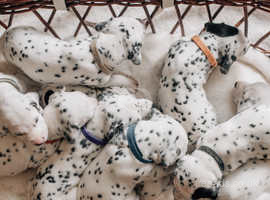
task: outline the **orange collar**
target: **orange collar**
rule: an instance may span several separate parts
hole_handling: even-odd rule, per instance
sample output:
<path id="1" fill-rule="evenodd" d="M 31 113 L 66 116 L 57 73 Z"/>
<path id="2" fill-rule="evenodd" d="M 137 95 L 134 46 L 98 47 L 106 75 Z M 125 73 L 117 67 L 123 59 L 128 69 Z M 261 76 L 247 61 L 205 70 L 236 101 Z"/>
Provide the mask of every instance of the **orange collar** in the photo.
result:
<path id="1" fill-rule="evenodd" d="M 208 60 L 213 67 L 216 67 L 217 66 L 217 62 L 215 58 L 209 49 L 203 42 L 198 35 L 194 35 L 196 36 L 193 36 L 191 40 L 201 49 L 206 56 Z"/>

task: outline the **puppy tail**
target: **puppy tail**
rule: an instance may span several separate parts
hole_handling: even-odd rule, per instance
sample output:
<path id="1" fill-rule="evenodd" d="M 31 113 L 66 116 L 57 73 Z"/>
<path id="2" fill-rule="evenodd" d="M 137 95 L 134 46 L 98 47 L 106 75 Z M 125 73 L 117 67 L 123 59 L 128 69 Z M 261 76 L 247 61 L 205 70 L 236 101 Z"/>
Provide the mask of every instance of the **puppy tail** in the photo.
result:
<path id="1" fill-rule="evenodd" d="M 248 52 L 243 56 L 239 58 L 239 61 L 249 66 L 260 73 L 265 80 L 266 82 L 270 84 L 270 64 L 269 66 L 270 61 L 269 57 L 268 57 L 254 48 L 249 48 Z"/>

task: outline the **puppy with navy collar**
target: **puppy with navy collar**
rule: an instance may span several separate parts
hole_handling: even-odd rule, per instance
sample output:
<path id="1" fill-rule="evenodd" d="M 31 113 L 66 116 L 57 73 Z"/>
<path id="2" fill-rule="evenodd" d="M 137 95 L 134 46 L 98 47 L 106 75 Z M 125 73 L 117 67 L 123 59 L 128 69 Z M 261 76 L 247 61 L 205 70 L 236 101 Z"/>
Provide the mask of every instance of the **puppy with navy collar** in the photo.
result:
<path id="1" fill-rule="evenodd" d="M 87 168 L 84 173 L 80 182 L 77 193 L 77 200 L 84 200 L 91 199 L 96 200 L 100 199 L 121 200 L 137 200 L 141 198 L 145 200 L 153 200 L 158 198 L 162 193 L 172 189 L 172 184 L 171 175 L 175 166 L 176 161 L 186 154 L 188 141 L 185 131 L 181 125 L 171 117 L 164 115 L 153 107 L 151 114 L 145 120 L 141 120 L 134 124 L 131 123 L 129 126 L 122 126 L 97 157 Z"/>
<path id="2" fill-rule="evenodd" d="M 123 128 L 144 118 L 151 112 L 152 102 L 144 99 L 137 99 L 132 95 L 122 95 L 112 94 L 103 96 L 98 102 L 95 97 L 90 97 L 78 91 L 72 92 L 59 91 L 49 96 L 49 103 L 45 108 L 44 113 L 44 117 L 48 125 L 49 131 L 65 138 L 55 154 L 48 159 L 38 170 L 31 183 L 31 191 L 29 199 L 38 199 L 42 200 L 59 199 L 75 199 L 77 188 L 82 175 L 88 165 L 93 162 L 97 156 L 108 142 L 112 138 Z"/>
<path id="3" fill-rule="evenodd" d="M 187 132 L 189 140 L 190 151 L 193 150 L 199 137 L 205 134 L 209 129 L 214 127 L 217 123 L 216 118 L 216 114 L 213 107 L 208 100 L 203 87 L 215 66 L 219 66 L 222 74 L 227 74 L 233 62 L 247 51 L 248 47 L 248 41 L 238 28 L 223 24 L 205 23 L 205 30 L 198 36 L 192 37 L 192 40 L 180 40 L 173 44 L 169 50 L 162 73 L 160 81 L 160 87 L 158 101 L 164 113 L 168 114 L 181 123 Z"/>
<path id="4" fill-rule="evenodd" d="M 111 19 L 106 22 L 106 30 L 99 28 L 95 28 L 101 31 L 95 36 L 67 41 L 61 40 L 39 31 L 32 27 L 26 26 L 20 26 L 8 29 L 4 34 L 1 41 L 4 55 L 7 61 L 15 65 L 20 69 L 28 76 L 32 79 L 40 83 L 45 84 L 86 85 L 101 87 L 111 86 L 116 84 L 121 85 L 125 85 L 127 81 L 129 85 L 136 85 L 133 79 L 121 71 L 120 64 L 125 60 L 131 60 L 135 65 L 139 65 L 141 61 L 141 46 L 144 33 L 144 26 L 136 19 L 128 17 L 121 17 L 119 18 Z M 123 82 L 119 82 L 115 76 L 122 76 Z M 100 24 L 104 25 L 105 21 Z M 108 32 L 112 29 L 112 33 Z M 137 34 L 134 36 L 129 34 Z M 99 23 L 97 27 L 101 26 Z"/>
<path id="5" fill-rule="evenodd" d="M 231 193 L 227 188 L 221 188 L 224 175 L 229 177 L 236 173 L 235 176 L 239 173 L 244 173 L 241 167 L 248 162 L 247 167 L 257 160 L 269 160 L 270 138 L 270 126 L 268 121 L 270 116 L 269 95 L 270 88 L 268 84 L 262 83 L 257 83 L 249 84 L 241 82 L 237 82 L 233 93 L 234 101 L 237 105 L 239 113 L 228 121 L 214 127 L 198 140 L 197 149 L 190 155 L 186 156 L 178 162 L 178 166 L 176 170 L 176 176 L 175 183 L 176 187 L 186 199 L 197 199 L 204 198 L 233 200 L 240 199 L 253 199 L 262 195 L 262 200 L 264 195 L 257 193 L 248 196 L 248 191 L 245 191 L 243 187 L 246 187 L 247 183 L 237 187 L 237 193 Z M 252 189 L 252 191 L 261 191 L 261 193 L 267 192 L 267 185 L 261 185 L 256 189 Z M 250 182 L 254 177 L 256 179 L 256 175 L 248 179 Z M 217 195 L 219 190 L 221 190 L 221 196 Z M 267 179 L 263 182 L 267 183 Z M 257 170 L 260 170 L 259 165 Z M 229 179 L 233 182 L 232 178 Z M 226 177 L 225 182 L 226 185 Z"/>

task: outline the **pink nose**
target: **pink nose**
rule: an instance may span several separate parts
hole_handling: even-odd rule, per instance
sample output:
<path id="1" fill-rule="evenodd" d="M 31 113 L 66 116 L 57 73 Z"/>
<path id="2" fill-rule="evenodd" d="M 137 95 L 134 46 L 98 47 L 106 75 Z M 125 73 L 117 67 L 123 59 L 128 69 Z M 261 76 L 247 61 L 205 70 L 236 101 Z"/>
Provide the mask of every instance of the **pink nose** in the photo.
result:
<path id="1" fill-rule="evenodd" d="M 42 138 L 38 138 L 30 141 L 33 142 L 31 143 L 38 145 L 45 143 L 46 141 L 45 137 L 40 137 Z"/>

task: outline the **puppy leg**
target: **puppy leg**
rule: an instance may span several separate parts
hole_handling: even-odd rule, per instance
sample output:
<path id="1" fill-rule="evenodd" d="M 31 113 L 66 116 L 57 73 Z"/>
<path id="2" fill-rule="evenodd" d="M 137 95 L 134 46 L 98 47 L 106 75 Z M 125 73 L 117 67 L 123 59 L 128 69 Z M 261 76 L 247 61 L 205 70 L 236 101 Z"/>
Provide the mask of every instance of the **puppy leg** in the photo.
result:
<path id="1" fill-rule="evenodd" d="M 173 194 L 173 186 L 172 181 L 170 176 L 166 176 L 168 177 L 164 177 L 157 180 L 153 180 L 145 182 L 143 187 L 141 191 L 140 192 L 140 200 L 161 200 L 166 198 L 168 200 L 172 200 L 174 199 Z"/>

